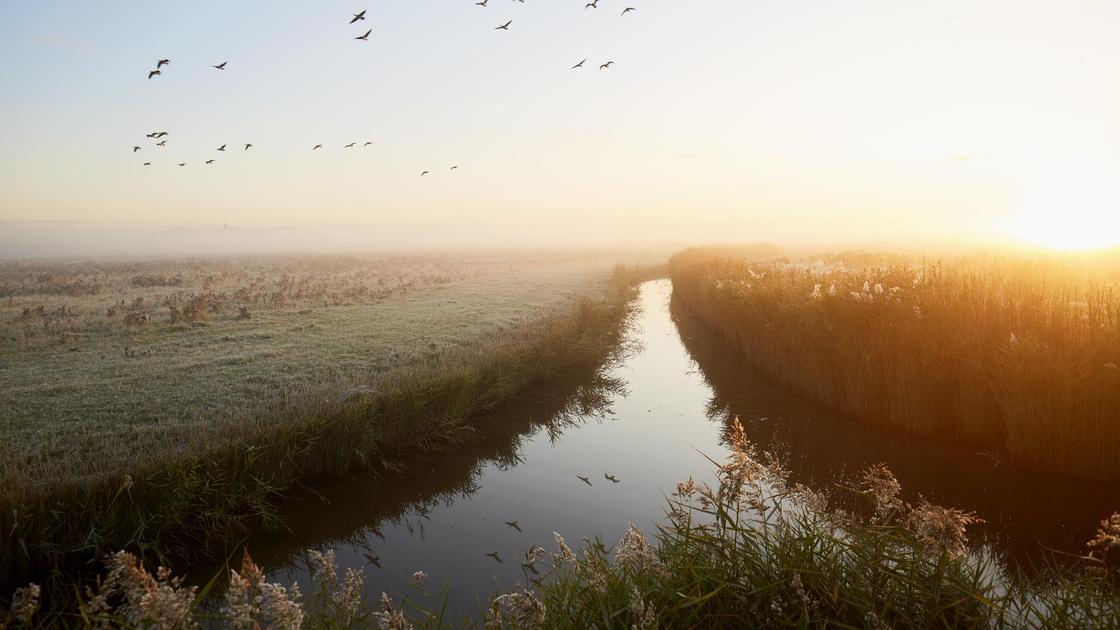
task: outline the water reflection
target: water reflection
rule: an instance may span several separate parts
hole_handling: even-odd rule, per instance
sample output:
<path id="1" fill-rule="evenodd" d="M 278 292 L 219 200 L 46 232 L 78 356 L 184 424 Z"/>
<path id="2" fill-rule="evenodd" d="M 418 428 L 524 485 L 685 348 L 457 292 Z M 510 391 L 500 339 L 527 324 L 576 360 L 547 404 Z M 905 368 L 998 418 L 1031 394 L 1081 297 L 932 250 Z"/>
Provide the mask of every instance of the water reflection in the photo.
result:
<path id="1" fill-rule="evenodd" d="M 553 383 L 530 398 L 482 419 L 478 441 L 413 465 L 412 475 L 376 485 L 352 478 L 327 485 L 285 507 L 289 531 L 250 540 L 249 551 L 275 582 L 298 582 L 305 593 L 310 587 L 304 553 L 307 548 L 336 550 L 341 567 L 366 567 L 366 596 L 414 593 L 410 577 L 420 569 L 429 575 L 428 589 L 447 583 L 447 613 L 454 618 L 477 613 L 495 591 L 508 589 L 530 578 L 517 562 L 532 544 L 551 548 L 554 531 L 573 542 L 585 537 L 615 542 L 632 522 L 649 533 L 663 520 L 667 495 L 681 479 L 712 480 L 712 462 L 727 455 L 721 437 L 728 419 L 737 414 L 758 446 L 779 456 L 796 481 L 824 490 L 871 464 L 884 461 L 895 471 L 912 501 L 920 493 L 933 501 L 980 512 L 988 521 L 984 535 L 1017 557 L 1030 557 L 1043 545 L 1078 552 L 1098 522 L 1120 503 L 1115 492 L 1071 482 L 1015 473 L 978 454 L 892 435 L 823 411 L 745 368 L 727 344 L 672 300 L 668 281 L 644 283 L 624 356 L 577 379 Z M 206 566 L 195 574 L 205 579 L 221 569 Z"/>
<path id="2" fill-rule="evenodd" d="M 1014 470 L 990 455 L 956 447 L 903 437 L 833 414 L 793 394 L 746 366 L 730 348 L 726 342 L 674 298 L 669 308 L 682 341 L 713 392 L 706 406 L 708 417 L 723 422 L 738 415 L 752 440 L 762 449 L 773 453 L 791 471 L 794 481 L 825 491 L 873 464 L 884 461 L 898 477 L 908 500 L 916 501 L 920 494 L 932 502 L 978 512 L 987 522 L 973 529 L 978 538 L 1024 568 L 1040 561 L 1043 547 L 1081 555 L 1100 521 L 1120 507 L 1120 493 L 1114 488 Z M 833 492 L 836 500 L 851 499 L 850 492 Z"/>

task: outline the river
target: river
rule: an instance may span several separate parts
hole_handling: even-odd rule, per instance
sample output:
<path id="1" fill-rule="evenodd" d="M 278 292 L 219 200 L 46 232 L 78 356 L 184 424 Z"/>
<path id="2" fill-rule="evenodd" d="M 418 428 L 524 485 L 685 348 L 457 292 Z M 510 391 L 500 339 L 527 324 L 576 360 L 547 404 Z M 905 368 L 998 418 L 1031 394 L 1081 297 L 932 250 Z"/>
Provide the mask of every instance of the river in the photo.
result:
<path id="1" fill-rule="evenodd" d="M 1008 561 L 1027 568 L 1045 547 L 1080 554 L 1098 522 L 1120 506 L 1120 495 L 1113 489 L 1014 471 L 994 456 L 898 436 L 831 414 L 747 369 L 714 333 L 671 300 L 671 283 L 660 279 L 642 284 L 626 350 L 609 365 L 579 381 L 556 383 L 484 420 L 485 436 L 478 442 L 427 462 L 406 479 L 377 484 L 347 479 L 315 489 L 321 496 L 284 507 L 289 531 L 260 536 L 247 543 L 251 554 L 275 582 L 298 582 L 305 593 L 311 590 L 305 550 L 335 548 L 340 567 L 365 567 L 367 598 L 376 599 L 382 591 L 419 598 L 446 587 L 448 611 L 454 616 L 477 613 L 495 592 L 526 581 L 520 558 L 532 544 L 553 550 L 553 531 L 574 543 L 587 536 L 614 543 L 632 522 L 649 533 L 662 519 L 668 495 L 682 479 L 711 480 L 711 459 L 721 460 L 727 451 L 720 441 L 727 420 L 738 415 L 757 446 L 779 456 L 795 480 L 832 494 L 837 502 L 851 496 L 838 486 L 870 464 L 884 462 L 897 474 L 910 501 L 921 495 L 932 501 L 977 512 L 986 521 L 973 536 Z M 410 580 L 416 570 L 428 575 L 421 592 Z"/>

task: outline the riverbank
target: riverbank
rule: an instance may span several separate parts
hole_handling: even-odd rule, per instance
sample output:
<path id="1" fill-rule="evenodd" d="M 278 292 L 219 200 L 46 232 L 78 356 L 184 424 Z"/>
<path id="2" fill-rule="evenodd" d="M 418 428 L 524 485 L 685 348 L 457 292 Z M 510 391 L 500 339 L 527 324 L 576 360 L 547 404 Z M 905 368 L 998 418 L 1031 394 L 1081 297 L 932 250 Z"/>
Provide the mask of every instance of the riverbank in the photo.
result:
<path id="1" fill-rule="evenodd" d="M 525 575 L 520 586 L 491 595 L 478 613 L 486 627 L 524 629 L 755 627 L 764 628 L 848 627 L 875 628 L 1105 628 L 1120 625 L 1120 513 L 1103 522 L 1082 557 L 1072 557 L 1031 581 L 1007 571 L 1002 564 L 969 546 L 969 529 L 977 520 L 974 514 L 922 501 L 913 505 L 901 499 L 899 483 L 883 465 L 865 469 L 846 491 L 865 500 L 868 509 L 859 515 L 832 505 L 829 497 L 792 483 L 779 461 L 756 449 L 738 421 L 732 421 L 723 434 L 730 453 L 717 468 L 713 484 L 683 480 L 668 500 L 667 516 L 652 541 L 632 524 L 617 543 L 608 547 L 598 538 L 570 544 L 557 532 L 548 549 L 533 544 L 517 560 Z M 238 568 L 229 570 L 229 590 L 213 608 L 203 610 L 198 591 L 166 573 L 151 573 L 134 556 L 121 551 L 106 559 L 106 570 L 114 576 L 82 601 L 83 622 L 117 627 L 179 627 L 202 622 L 219 627 L 472 628 L 479 624 L 446 613 L 447 592 L 456 584 L 434 585 L 425 570 L 413 572 L 407 593 L 364 598 L 365 569 L 340 564 L 334 550 L 308 552 L 313 582 L 308 590 L 271 581 L 246 552 Z M 13 618 L 31 624 L 45 619 L 38 614 L 38 592 L 30 587 L 16 594 Z"/>
<path id="2" fill-rule="evenodd" d="M 843 258 L 799 264 L 787 260 L 755 259 L 723 249 L 695 249 L 674 256 L 669 266 L 676 296 L 728 342 L 757 370 L 832 410 L 901 433 L 986 450 L 999 463 L 1050 474 L 1111 483 L 1120 482 L 1120 426 L 1111 421 L 1120 414 L 1120 300 L 1109 289 L 1114 278 L 1090 267 L 1051 261 L 985 259 L 926 264 L 897 258 L 844 263 Z"/>
<path id="3" fill-rule="evenodd" d="M 233 548 L 250 532 L 280 526 L 274 507 L 289 491 L 301 485 L 355 471 L 379 476 L 401 473 L 409 456 L 448 450 L 480 430 L 469 419 L 479 411 L 501 403 L 535 383 L 552 380 L 579 366 L 602 361 L 618 344 L 638 274 L 620 267 L 611 279 L 555 313 L 490 334 L 416 363 L 372 375 L 366 383 L 343 394 L 322 388 L 211 430 L 206 444 L 183 451 L 174 444 L 158 445 L 161 457 L 147 456 L 142 463 L 92 476 L 48 484 L 25 483 L 15 493 L 5 488 L 0 524 L 6 534 L 0 553 L 0 573 L 11 586 L 50 576 L 67 586 L 97 570 L 96 561 L 110 551 L 130 548 L 150 558 L 209 558 Z"/>

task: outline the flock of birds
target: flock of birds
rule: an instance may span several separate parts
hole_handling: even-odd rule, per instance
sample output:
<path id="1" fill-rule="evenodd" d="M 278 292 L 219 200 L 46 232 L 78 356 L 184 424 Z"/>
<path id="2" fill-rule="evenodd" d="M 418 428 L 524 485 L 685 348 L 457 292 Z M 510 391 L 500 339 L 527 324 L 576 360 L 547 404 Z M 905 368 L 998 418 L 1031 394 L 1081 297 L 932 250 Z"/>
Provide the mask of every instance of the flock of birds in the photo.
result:
<path id="1" fill-rule="evenodd" d="M 163 58 L 157 61 L 156 67 L 148 72 L 148 79 L 163 75 L 163 67 L 172 65 L 171 59 Z M 146 138 L 158 140 L 153 144 L 161 148 L 166 147 L 168 132 L 161 131 L 146 134 Z M 367 11 L 363 10 L 352 15 L 349 24 L 365 21 Z M 373 29 L 370 28 L 365 32 L 353 38 L 357 40 L 368 41 Z M 496 26 L 494 30 L 508 31 L 513 22 L 512 18 L 505 23 Z M 609 70 L 614 64 L 613 59 L 599 64 L 599 70 Z M 223 61 L 210 67 L 220 71 L 225 71 L 228 61 Z M 593 0 L 585 5 L 585 9 L 597 9 L 600 0 Z M 634 7 L 625 7 L 619 16 L 623 16 L 638 10 Z M 572 70 L 583 68 L 588 59 L 586 58 L 571 67 Z M 480 0 L 474 3 L 484 8 L 488 6 L 489 0 Z M 204 165 L 212 165 L 217 161 L 214 157 L 204 161 Z M 358 145 L 358 141 L 344 145 L 344 148 L 354 148 Z M 132 154 L 144 149 L 140 146 L 132 145 Z M 312 151 L 323 149 L 324 144 L 317 144 L 312 147 Z M 244 143 L 244 151 L 248 151 L 254 146 L 250 143 Z M 365 148 L 373 145 L 373 141 L 365 141 L 361 146 Z M 223 144 L 215 150 L 223 153 L 226 149 L 227 145 Z M 178 167 L 186 167 L 189 162 L 177 162 Z M 421 177 L 428 175 L 432 171 L 424 170 L 420 173 Z M 449 170 L 454 171 L 458 169 L 458 165 L 452 165 Z M 142 166 L 151 166 L 153 162 L 145 161 Z M 525 0 L 512 0 L 524 4 Z"/>

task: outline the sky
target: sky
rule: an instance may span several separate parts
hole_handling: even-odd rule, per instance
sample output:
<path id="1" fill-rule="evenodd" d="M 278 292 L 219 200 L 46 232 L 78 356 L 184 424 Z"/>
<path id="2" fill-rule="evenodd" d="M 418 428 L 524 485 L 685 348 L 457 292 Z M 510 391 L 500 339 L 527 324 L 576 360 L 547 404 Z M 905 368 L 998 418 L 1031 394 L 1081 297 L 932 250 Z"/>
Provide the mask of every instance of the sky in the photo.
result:
<path id="1" fill-rule="evenodd" d="M 174 3 L 12 0 L 0 6 L 0 247 L 52 242 L 55 227 L 71 236 L 118 233 L 209 234 L 220 227 L 290 234 L 382 244 L 438 231 L 442 242 L 559 243 L 755 241 L 846 246 L 1025 242 L 1056 247 L 1096 247 L 1120 242 L 1120 37 L 1120 3 L 1100 1 L 601 0 L 593 10 L 582 0 L 490 0 L 485 8 L 469 0 L 288 0 Z M 173 60 L 160 77 L 146 78 L 160 57 Z M 144 135 L 168 130 L 164 149 Z M 364 9 L 368 19 L 350 26 L 350 15 Z M 353 39 L 372 27 L 368 42 Z"/>

